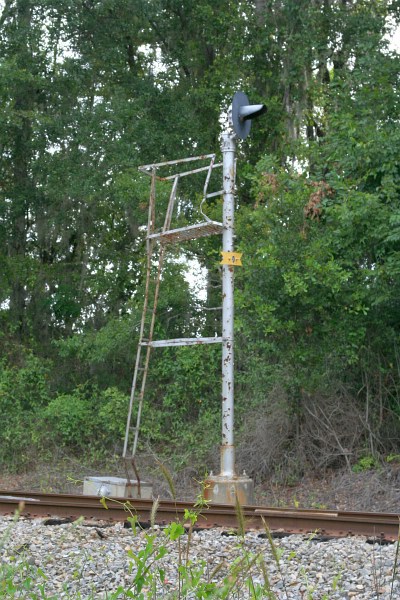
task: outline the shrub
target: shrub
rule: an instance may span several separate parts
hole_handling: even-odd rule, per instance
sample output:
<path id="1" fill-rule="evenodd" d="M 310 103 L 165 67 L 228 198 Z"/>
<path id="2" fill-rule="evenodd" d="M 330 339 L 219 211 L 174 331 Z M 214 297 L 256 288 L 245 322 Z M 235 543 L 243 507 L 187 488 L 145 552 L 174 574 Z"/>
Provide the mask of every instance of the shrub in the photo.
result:
<path id="1" fill-rule="evenodd" d="M 41 435 L 42 426 L 41 413 L 42 408 L 49 402 L 50 394 L 48 379 L 48 364 L 31 354 L 27 354 L 22 365 L 18 367 L 9 367 L 5 361 L 0 365 L 0 446 L 2 450 L 0 456 L 0 464 L 10 469 L 28 464 L 34 457 Z"/>
<path id="2" fill-rule="evenodd" d="M 94 414 L 93 400 L 85 386 L 80 386 L 71 393 L 59 395 L 50 402 L 44 411 L 44 416 L 54 436 L 55 440 L 63 446 L 67 446 L 71 448 L 83 450 L 88 443 L 94 438 Z"/>

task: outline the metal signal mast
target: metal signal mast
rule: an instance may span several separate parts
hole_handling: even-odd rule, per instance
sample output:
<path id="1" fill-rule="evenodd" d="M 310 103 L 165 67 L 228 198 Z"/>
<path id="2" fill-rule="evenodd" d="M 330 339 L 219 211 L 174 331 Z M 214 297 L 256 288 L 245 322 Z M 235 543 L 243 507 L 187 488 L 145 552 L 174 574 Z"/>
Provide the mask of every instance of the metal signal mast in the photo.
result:
<path id="1" fill-rule="evenodd" d="M 137 448 L 143 402 L 151 350 L 160 347 L 222 343 L 222 425 L 221 468 L 219 476 L 210 476 L 207 481 L 206 494 L 209 499 L 217 503 L 234 503 L 237 495 L 242 504 L 251 504 L 253 500 L 253 482 L 246 476 L 237 476 L 235 470 L 234 419 L 234 268 L 241 265 L 241 255 L 234 251 L 235 165 L 236 138 L 245 139 L 250 132 L 251 120 L 265 112 L 265 105 L 250 105 L 247 96 L 238 91 L 233 98 L 231 113 L 231 127 L 222 136 L 222 163 L 215 163 L 215 154 L 206 155 L 141 166 L 140 170 L 151 177 L 146 246 L 147 250 L 147 263 L 144 305 L 139 333 L 139 340 L 131 391 L 123 452 L 124 459 L 134 459 Z M 153 339 L 161 276 L 165 253 L 169 245 L 216 234 L 222 235 L 222 336 L 206 338 L 201 337 L 160 340 Z M 201 222 L 177 229 L 171 228 L 173 213 L 177 203 L 179 182 L 184 177 L 202 172 L 206 173 L 200 210 L 203 218 Z M 160 230 L 156 230 L 156 184 L 159 180 L 172 182 L 172 187 L 163 225 Z M 208 198 L 223 195 L 223 214 L 222 223 L 209 219 L 201 209 Z M 209 193 L 208 188 L 213 169 L 222 167 L 223 189 Z M 189 170 L 180 170 L 187 163 L 207 160 L 209 164 Z M 159 174 L 159 169 L 176 167 L 180 171 L 162 178 Z M 154 271 L 154 248 L 158 244 L 158 264 Z M 135 404 L 137 405 L 135 426 L 131 424 Z"/>

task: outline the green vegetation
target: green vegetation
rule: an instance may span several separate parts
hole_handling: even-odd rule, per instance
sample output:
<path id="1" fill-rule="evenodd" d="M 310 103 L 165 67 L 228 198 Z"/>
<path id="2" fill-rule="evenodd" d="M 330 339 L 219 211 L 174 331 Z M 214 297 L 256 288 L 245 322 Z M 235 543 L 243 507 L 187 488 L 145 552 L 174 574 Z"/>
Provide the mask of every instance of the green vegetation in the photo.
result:
<path id="1" fill-rule="evenodd" d="M 148 179 L 138 173 L 137 165 L 219 150 L 219 114 L 229 106 L 233 92 L 240 89 L 267 105 L 267 114 L 256 123 L 248 140 L 239 144 L 237 238 L 245 267 L 236 270 L 236 398 L 240 465 L 253 477 L 277 476 L 293 482 L 305 471 L 361 464 L 362 457 L 397 456 L 400 436 L 400 288 L 399 55 L 389 49 L 387 39 L 400 18 L 398 3 L 390 0 L 297 0 L 244 2 L 108 0 L 71 2 L 63 0 L 6 0 L 0 12 L 0 468 L 19 470 L 50 456 L 56 446 L 68 454 L 104 457 L 121 452 L 143 295 L 145 245 L 143 226 L 147 221 Z M 185 459 L 202 466 L 220 436 L 220 349 L 209 347 L 153 351 L 140 443 L 184 465 Z M 220 312 L 208 309 L 219 306 L 219 240 L 210 239 L 185 246 L 185 255 L 207 268 L 207 298 L 200 300 L 185 279 L 185 266 L 176 253 L 168 253 L 162 282 L 157 338 L 210 335 L 220 330 Z M 194 219 L 201 182 L 194 187 L 185 182 L 180 201 L 180 221 Z M 206 213 L 219 219 L 221 204 L 210 198 Z M 166 191 L 162 188 L 158 200 L 163 206 Z"/>
<path id="2" fill-rule="evenodd" d="M 372 469 L 379 468 L 379 463 L 375 457 L 371 456 L 362 456 L 352 468 L 355 473 L 360 472 L 367 471 Z"/>

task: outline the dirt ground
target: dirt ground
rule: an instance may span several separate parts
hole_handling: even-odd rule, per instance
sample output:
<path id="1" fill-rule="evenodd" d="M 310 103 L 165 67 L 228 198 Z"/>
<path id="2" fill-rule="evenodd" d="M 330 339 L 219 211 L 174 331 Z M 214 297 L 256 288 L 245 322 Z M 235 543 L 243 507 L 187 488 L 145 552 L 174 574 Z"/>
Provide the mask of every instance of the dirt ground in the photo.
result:
<path id="1" fill-rule="evenodd" d="M 289 487 L 266 481 L 255 486 L 256 504 L 275 507 L 309 508 L 400 513 L 400 463 L 382 465 L 380 468 L 357 473 L 346 470 L 329 473 L 322 477 L 306 477 Z M 5 491 L 19 490 L 30 491 L 40 491 L 50 493 L 78 493 L 82 491 L 84 477 L 92 475 L 102 476 L 109 475 L 125 477 L 124 469 L 119 459 L 104 468 L 89 466 L 69 457 L 51 464 L 40 464 L 27 472 L 16 474 L 0 473 L 0 490 Z M 178 499 L 194 501 L 200 490 L 200 476 L 193 470 L 187 468 L 176 474 L 171 474 L 175 494 Z M 166 498 L 171 497 L 171 483 L 168 484 L 166 475 L 155 468 L 139 469 L 141 480 L 153 482 L 153 493 L 155 497 Z M 134 475 L 129 475 L 134 480 Z"/>
<path id="2" fill-rule="evenodd" d="M 355 511 L 388 512 L 400 514 L 400 464 L 392 467 L 386 466 L 378 469 L 355 473 L 347 470 L 331 473 L 322 478 L 305 478 L 296 485 L 289 487 L 279 486 L 275 487 L 265 483 L 258 487 L 257 494 L 261 504 L 277 506 Z"/>

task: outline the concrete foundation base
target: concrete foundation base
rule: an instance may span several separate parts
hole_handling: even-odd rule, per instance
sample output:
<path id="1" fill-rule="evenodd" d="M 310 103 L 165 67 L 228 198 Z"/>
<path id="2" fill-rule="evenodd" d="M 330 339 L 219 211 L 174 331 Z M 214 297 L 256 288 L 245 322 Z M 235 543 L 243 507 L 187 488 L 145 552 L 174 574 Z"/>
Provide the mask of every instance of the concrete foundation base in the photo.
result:
<path id="1" fill-rule="evenodd" d="M 151 483 L 140 481 L 140 491 L 136 480 L 132 480 L 128 483 L 128 479 L 109 476 L 96 477 L 95 476 L 85 478 L 83 488 L 83 495 L 92 495 L 101 497 L 105 497 L 141 499 L 152 499 L 152 485 Z"/>
<path id="2" fill-rule="evenodd" d="M 235 505 L 237 496 L 240 505 L 255 505 L 254 494 L 254 481 L 246 476 L 247 475 L 230 477 L 210 475 L 205 482 L 205 490 L 204 494 L 206 500 L 215 504 L 230 504 Z"/>

